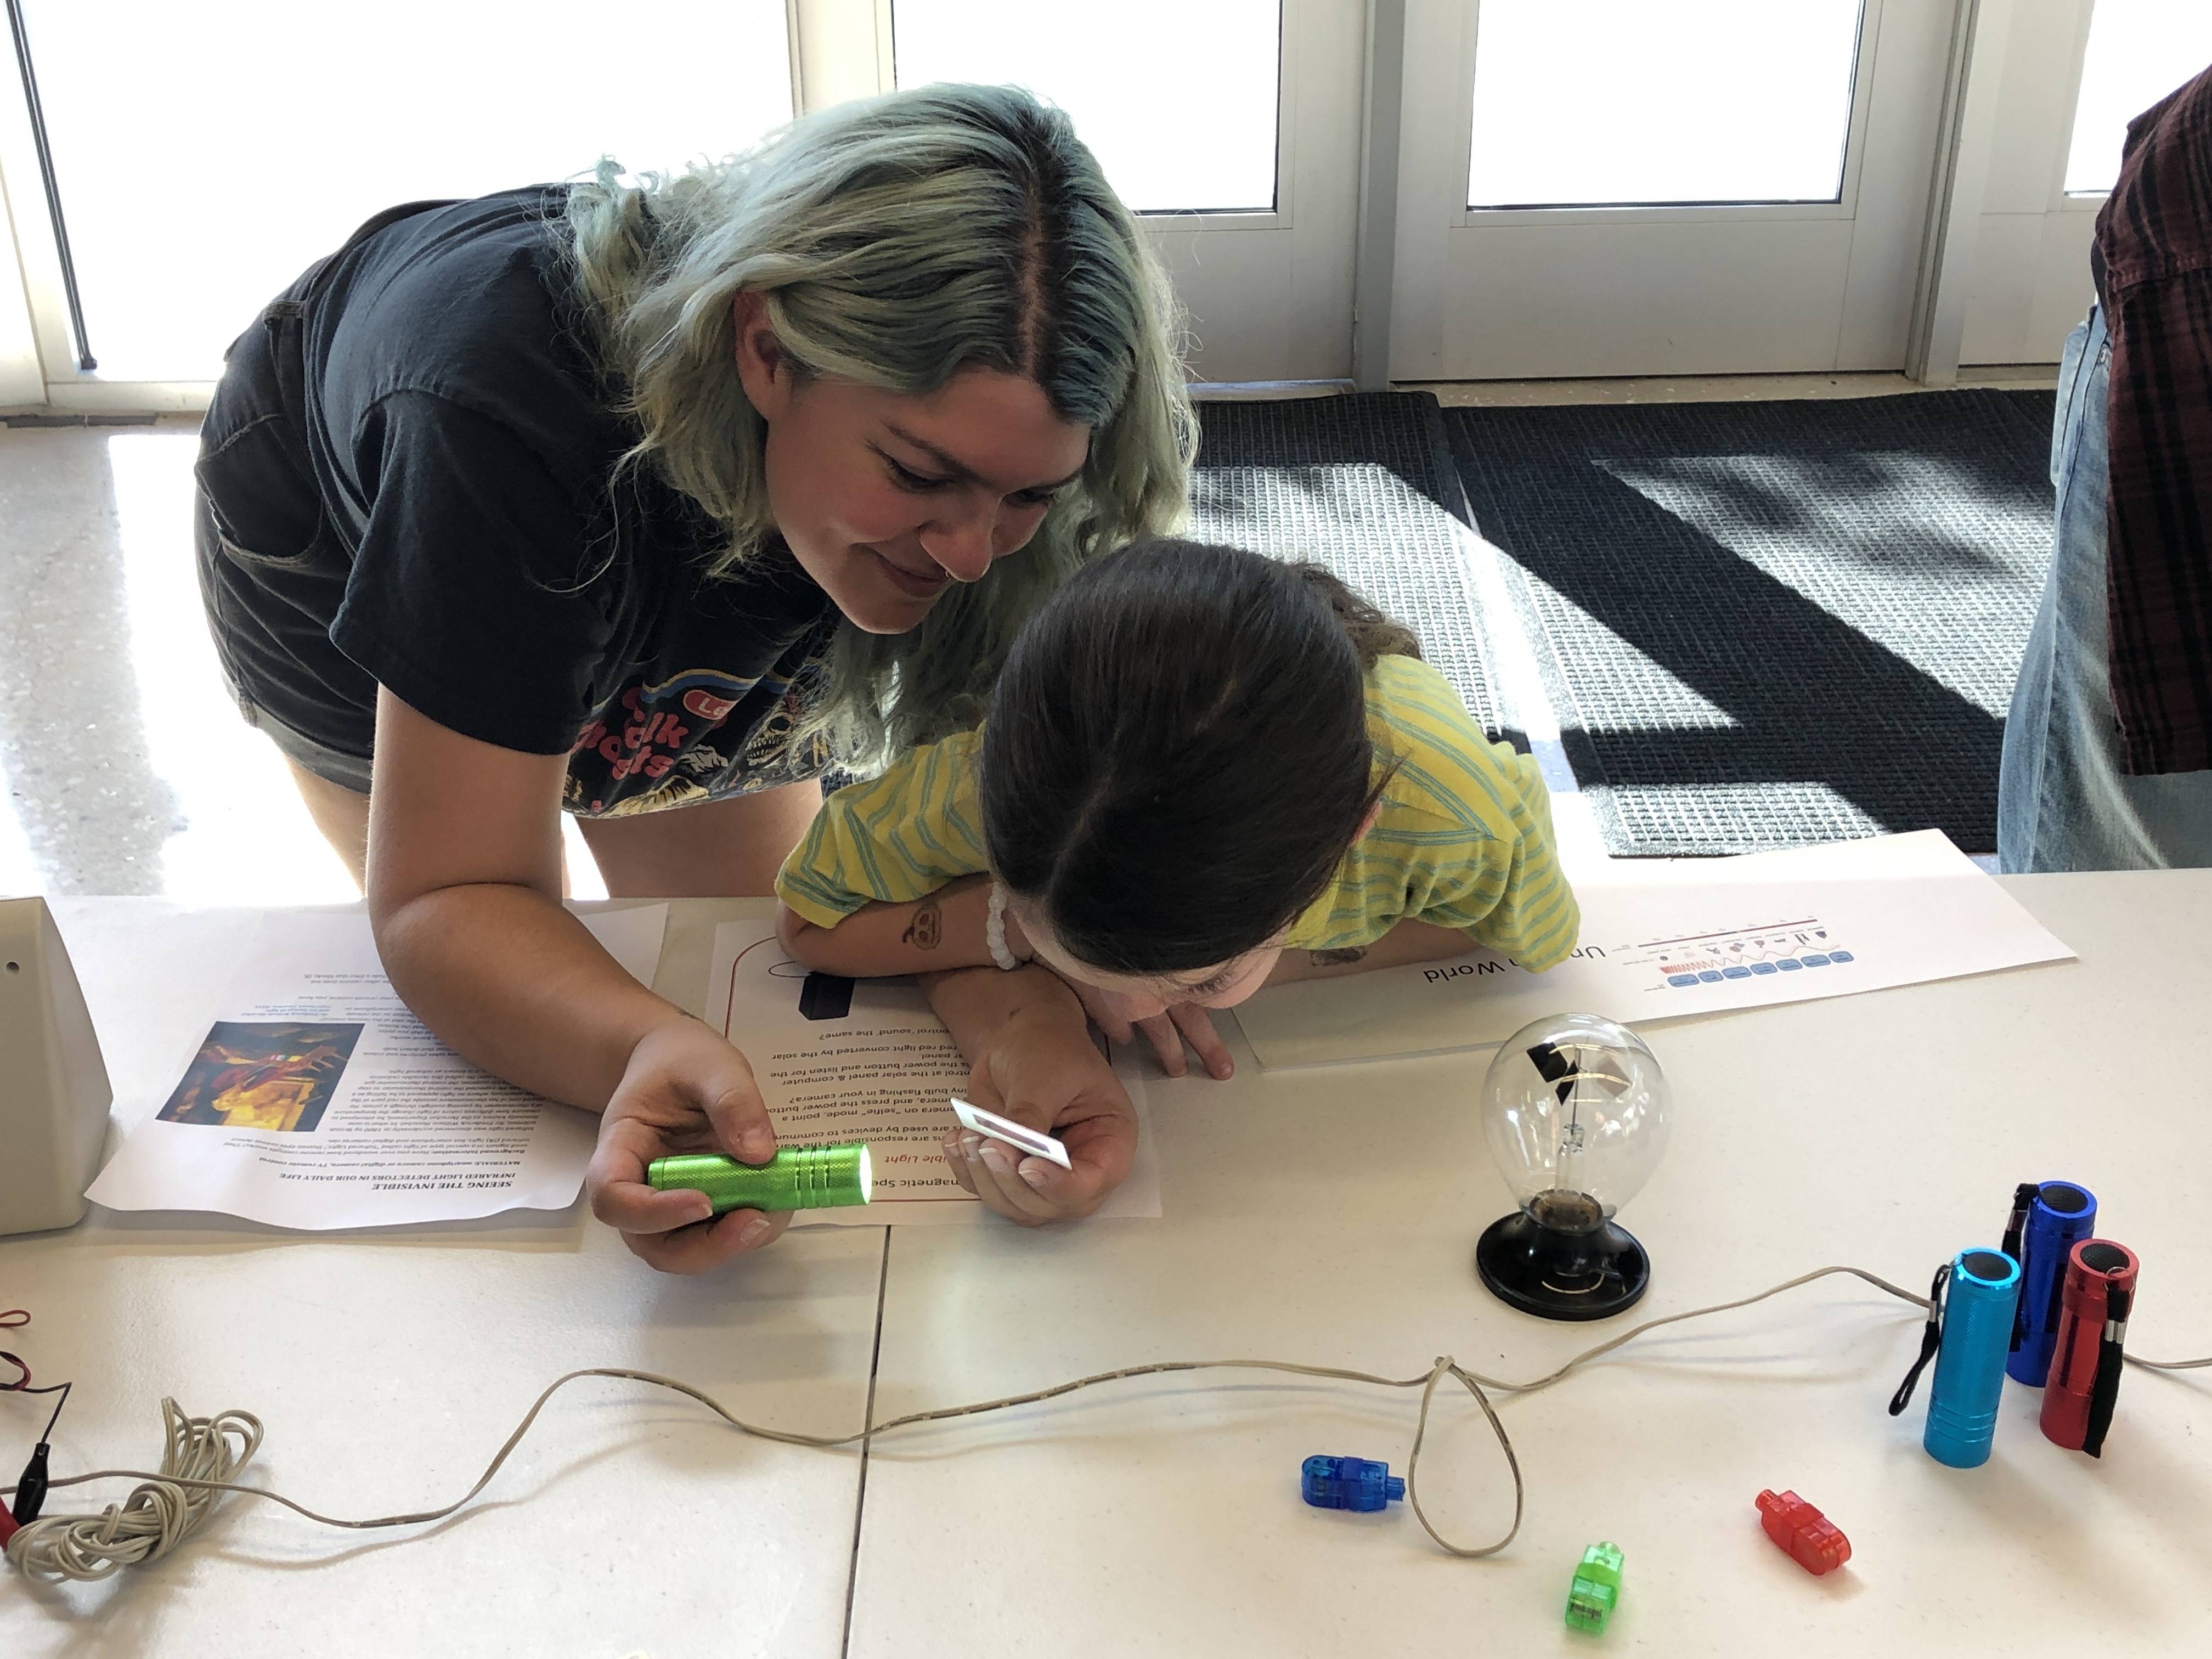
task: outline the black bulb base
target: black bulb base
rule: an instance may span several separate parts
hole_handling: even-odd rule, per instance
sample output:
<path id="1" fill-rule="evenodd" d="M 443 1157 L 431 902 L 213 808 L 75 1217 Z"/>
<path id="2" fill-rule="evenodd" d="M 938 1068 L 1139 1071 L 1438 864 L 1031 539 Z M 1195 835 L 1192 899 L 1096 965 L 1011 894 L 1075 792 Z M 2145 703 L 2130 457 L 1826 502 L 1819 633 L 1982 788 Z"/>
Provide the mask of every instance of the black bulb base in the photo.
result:
<path id="1" fill-rule="evenodd" d="M 1492 1223 L 1479 1238 L 1474 1263 L 1485 1286 L 1502 1301 L 1522 1311 L 1555 1321 L 1582 1322 L 1607 1318 L 1636 1304 L 1649 1286 L 1650 1264 L 1643 1247 L 1630 1233 L 1607 1220 L 1588 1231 L 1569 1232 L 1542 1225 L 1525 1212 L 1517 1211 Z"/>

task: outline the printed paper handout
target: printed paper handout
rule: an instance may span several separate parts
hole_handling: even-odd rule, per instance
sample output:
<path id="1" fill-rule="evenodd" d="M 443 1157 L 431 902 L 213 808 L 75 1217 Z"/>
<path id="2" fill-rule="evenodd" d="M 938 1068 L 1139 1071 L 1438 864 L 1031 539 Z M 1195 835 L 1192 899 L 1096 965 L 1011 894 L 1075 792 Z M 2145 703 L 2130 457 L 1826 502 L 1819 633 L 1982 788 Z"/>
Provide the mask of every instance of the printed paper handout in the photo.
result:
<path id="1" fill-rule="evenodd" d="M 575 1200 L 597 1133 L 595 1116 L 546 1101 L 492 1077 L 452 1054 L 398 1000 L 380 964 L 366 915 L 278 914 L 268 916 L 206 1036 L 162 1105 L 133 1129 L 87 1195 L 112 1209 L 215 1211 L 283 1227 L 317 1231 L 471 1218 L 514 1208 L 563 1209 Z M 650 982 L 667 920 L 665 905 L 591 915 L 583 922 L 630 974 Z"/>
<path id="2" fill-rule="evenodd" d="M 1538 975 L 1485 950 L 1457 958 L 1262 990 L 1237 1011 L 1238 1023 L 1263 1066 L 1279 1067 L 1494 1045 L 1536 1017 L 1565 1010 L 1595 1013 L 1630 1024 L 1840 995 L 2069 958 L 2074 954 L 1937 830 L 1916 834 L 1708 861 L 1706 870 L 1577 885 L 1583 915 L 1579 945 L 1570 961 Z"/>
<path id="3" fill-rule="evenodd" d="M 847 1225 L 979 1222 L 989 1213 L 954 1180 L 941 1154 L 942 1136 L 957 1122 L 951 1102 L 969 1091 L 969 1066 L 913 979 L 852 979 L 816 974 L 787 957 L 769 921 L 739 921 L 717 928 L 708 1003 L 710 1020 L 748 1056 L 781 1143 L 797 1146 L 862 1141 L 871 1148 L 875 1200 L 866 1206 L 800 1212 L 798 1223 Z M 1100 1215 L 1157 1217 L 1161 1213 L 1159 1183 L 1141 1079 L 1126 1056 L 1115 1067 L 1139 1113 L 1139 1140 L 1133 1172 L 1098 1212 Z"/>

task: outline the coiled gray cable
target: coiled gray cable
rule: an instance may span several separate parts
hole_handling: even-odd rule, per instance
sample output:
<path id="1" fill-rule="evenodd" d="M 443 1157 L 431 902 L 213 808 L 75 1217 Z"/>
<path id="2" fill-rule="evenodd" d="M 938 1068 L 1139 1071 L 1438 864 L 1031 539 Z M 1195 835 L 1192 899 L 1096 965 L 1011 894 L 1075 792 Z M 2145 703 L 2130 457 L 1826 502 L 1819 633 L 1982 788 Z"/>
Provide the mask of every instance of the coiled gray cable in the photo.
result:
<path id="1" fill-rule="evenodd" d="M 1223 1369 L 1255 1370 L 1422 1392 L 1407 1470 L 1407 1496 L 1421 1527 L 1438 1547 L 1457 1558 L 1480 1559 L 1503 1551 L 1518 1533 L 1526 1498 L 1522 1479 L 1509 1437 L 1485 1392 L 1528 1393 L 1553 1385 L 1580 1368 L 1656 1328 L 1752 1305 L 1822 1278 L 1848 1274 L 1923 1310 L 1928 1299 L 1862 1268 L 1833 1265 L 1803 1274 L 1753 1295 L 1647 1321 L 1575 1356 L 1547 1375 L 1520 1382 L 1470 1372 L 1443 1355 L 1419 1376 L 1396 1379 L 1346 1369 L 1257 1359 L 1181 1360 L 1149 1363 L 1092 1375 L 1040 1390 L 990 1401 L 914 1413 L 844 1436 L 814 1436 L 748 1423 L 697 1388 L 672 1377 L 623 1368 L 586 1368 L 568 1373 L 548 1384 L 467 1492 L 441 1508 L 358 1521 L 325 1516 L 270 1489 L 237 1485 L 230 1479 L 258 1450 L 263 1430 L 258 1418 L 239 1410 L 205 1419 L 187 1418 L 171 1399 L 162 1401 L 167 1444 L 160 1471 L 103 1470 L 52 1481 L 54 1488 L 107 1479 L 135 1479 L 143 1482 L 125 1501 L 95 1516 L 48 1516 L 25 1527 L 9 1540 L 6 1557 L 26 1572 L 52 1579 L 97 1580 L 173 1549 L 204 1520 L 221 1493 L 232 1492 L 276 1503 L 317 1523 L 348 1529 L 374 1529 L 437 1522 L 466 1506 L 492 1481 L 557 1390 L 582 1377 L 606 1377 L 644 1382 L 694 1399 L 743 1433 L 782 1443 L 829 1449 L 860 1445 L 901 1429 L 1041 1402 L 1109 1382 L 1164 1373 Z M 1419 1484 L 1421 1451 L 1435 1391 L 1447 1377 L 1462 1383 L 1474 1399 L 1494 1433 L 1514 1485 L 1513 1522 L 1498 1540 L 1478 1547 L 1455 1544 L 1440 1534 L 1422 1509 Z M 2155 1363 L 2129 1357 L 2129 1364 L 2166 1372 L 2212 1366 L 2212 1359 Z"/>
<path id="2" fill-rule="evenodd" d="M 167 1443 L 159 1473 L 149 1476 L 119 1504 L 111 1504 L 100 1514 L 43 1517 L 21 1528 L 8 1541 L 7 1558 L 27 1573 L 51 1579 L 99 1580 L 173 1549 L 200 1523 L 224 1491 L 251 1491 L 231 1484 L 231 1478 L 255 1454 L 263 1436 L 263 1425 L 252 1413 L 229 1410 L 212 1418 L 188 1418 L 171 1398 L 161 1401 Z"/>

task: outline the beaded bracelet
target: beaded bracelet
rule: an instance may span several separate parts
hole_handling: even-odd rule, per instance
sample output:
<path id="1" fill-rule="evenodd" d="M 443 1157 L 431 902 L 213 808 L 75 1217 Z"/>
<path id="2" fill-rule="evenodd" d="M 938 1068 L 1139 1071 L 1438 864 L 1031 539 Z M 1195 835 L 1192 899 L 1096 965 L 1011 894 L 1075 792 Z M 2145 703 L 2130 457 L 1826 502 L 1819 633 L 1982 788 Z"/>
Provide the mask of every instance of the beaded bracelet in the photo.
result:
<path id="1" fill-rule="evenodd" d="M 1011 971 L 1023 965 L 1023 962 L 1012 954 L 1006 939 L 1005 910 L 1008 896 L 1002 884 L 994 878 L 991 884 L 987 917 L 987 945 L 994 962 L 1000 969 Z"/>

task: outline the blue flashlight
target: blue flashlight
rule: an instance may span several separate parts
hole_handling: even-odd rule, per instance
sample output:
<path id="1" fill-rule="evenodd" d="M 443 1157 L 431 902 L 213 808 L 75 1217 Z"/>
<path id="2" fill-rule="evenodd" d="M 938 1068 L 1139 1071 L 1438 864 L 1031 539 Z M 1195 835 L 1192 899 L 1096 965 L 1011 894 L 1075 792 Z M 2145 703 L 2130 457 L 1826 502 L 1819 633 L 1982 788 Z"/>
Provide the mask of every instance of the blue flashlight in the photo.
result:
<path id="1" fill-rule="evenodd" d="M 2075 1243 L 2095 1234 L 2097 1200 L 2087 1189 L 2068 1182 L 2053 1181 L 2031 1186 L 2024 1183 L 2016 1191 L 2013 1220 L 2007 1228 L 2005 1249 L 2021 1265 L 2022 1283 L 2006 1371 L 2014 1380 L 2033 1387 L 2043 1388 L 2050 1370 L 2062 1317 L 2061 1298 L 2069 1255 Z"/>
<path id="2" fill-rule="evenodd" d="M 1978 1468 L 1990 1455 L 2021 1279 L 2019 1264 L 2002 1252 L 1976 1249 L 1961 1251 L 1951 1263 L 1943 1303 L 1941 1333 L 1923 1445 L 1935 1460 L 1954 1468 Z"/>

